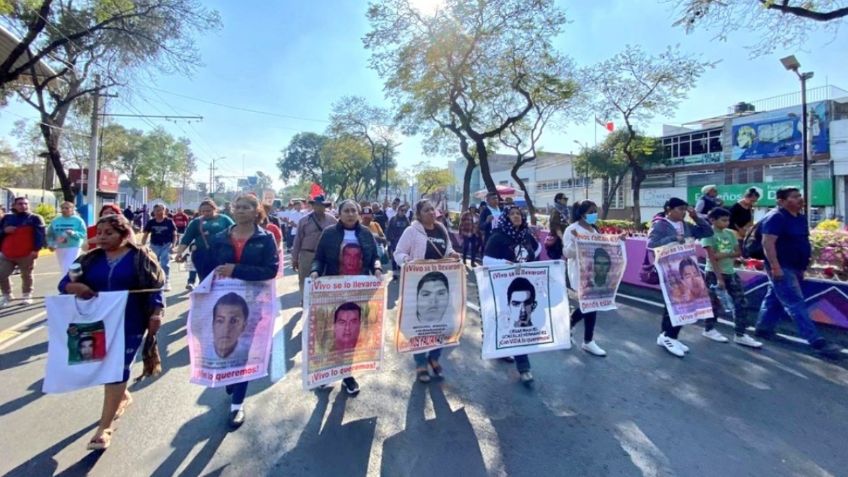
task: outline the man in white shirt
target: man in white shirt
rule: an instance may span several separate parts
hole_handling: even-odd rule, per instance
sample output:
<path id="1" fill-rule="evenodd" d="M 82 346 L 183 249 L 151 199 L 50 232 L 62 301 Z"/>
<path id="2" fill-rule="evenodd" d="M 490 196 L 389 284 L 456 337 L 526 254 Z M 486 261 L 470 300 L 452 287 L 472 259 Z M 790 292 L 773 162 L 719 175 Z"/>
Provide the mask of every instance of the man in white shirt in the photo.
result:
<path id="1" fill-rule="evenodd" d="M 397 208 L 399 207 L 400 203 L 400 199 L 396 197 L 393 201 L 391 207 L 386 207 L 385 210 L 388 220 L 391 220 L 397 213 Z"/>

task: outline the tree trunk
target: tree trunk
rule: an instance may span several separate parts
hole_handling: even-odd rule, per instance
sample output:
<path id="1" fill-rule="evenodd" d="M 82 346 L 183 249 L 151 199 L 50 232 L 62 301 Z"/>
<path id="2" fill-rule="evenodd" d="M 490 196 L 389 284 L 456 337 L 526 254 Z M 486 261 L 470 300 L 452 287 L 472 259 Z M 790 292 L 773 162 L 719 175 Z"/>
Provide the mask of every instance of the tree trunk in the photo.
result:
<path id="1" fill-rule="evenodd" d="M 640 205 L 640 188 L 642 183 L 646 176 L 644 169 L 639 164 L 635 164 L 632 168 L 631 184 L 633 197 L 633 207 L 631 215 L 631 218 L 634 223 L 636 230 L 642 230 L 642 225 Z"/>
<path id="2" fill-rule="evenodd" d="M 49 158 L 59 181 L 63 196 L 65 201 L 74 202 L 75 197 L 71 187 L 71 184 L 65 171 L 63 165 L 61 153 L 58 146 L 60 137 L 60 131 L 50 127 L 44 119 L 44 115 L 42 115 L 43 120 L 40 128 L 47 147 Z"/>
<path id="3" fill-rule="evenodd" d="M 606 220 L 608 216 L 609 211 L 611 204 L 610 183 L 608 175 L 602 178 L 602 196 L 601 219 Z"/>
<path id="4" fill-rule="evenodd" d="M 488 192 L 497 192 L 496 186 L 491 176 L 491 173 L 488 161 L 488 153 L 486 149 L 485 141 L 481 138 L 475 140 L 475 144 L 482 178 Z"/>
<path id="5" fill-rule="evenodd" d="M 473 158 L 470 159 L 466 157 L 466 166 L 463 179 L 462 204 L 462 211 L 467 210 L 470 204 L 470 192 L 471 194 L 470 186 L 471 180 L 473 173 L 474 168 L 476 164 L 473 160 Z"/>
<path id="6" fill-rule="evenodd" d="M 536 225 L 536 210 L 526 185 L 520 178 L 518 174 L 518 171 L 521 166 L 533 160 L 522 160 L 519 156 L 510 171 L 511 176 L 516 182 L 520 189 L 524 193 L 530 218 L 531 225 Z"/>

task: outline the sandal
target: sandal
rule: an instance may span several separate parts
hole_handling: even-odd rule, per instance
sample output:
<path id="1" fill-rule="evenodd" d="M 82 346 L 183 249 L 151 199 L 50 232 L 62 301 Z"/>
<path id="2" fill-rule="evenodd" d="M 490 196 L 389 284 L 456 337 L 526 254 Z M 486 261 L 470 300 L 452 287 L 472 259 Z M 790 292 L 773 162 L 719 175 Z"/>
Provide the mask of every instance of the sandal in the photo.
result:
<path id="1" fill-rule="evenodd" d="M 441 377 L 442 375 L 443 370 L 441 366 L 437 361 L 433 359 L 429 359 L 429 364 L 433 371 L 433 372 L 436 376 L 437 377 Z"/>
<path id="2" fill-rule="evenodd" d="M 101 432 L 95 435 L 89 442 L 87 446 L 87 450 L 93 451 L 100 450 L 105 450 L 110 446 L 112 434 L 112 429 L 106 429 Z"/>
<path id="3" fill-rule="evenodd" d="M 425 368 L 418 368 L 417 371 L 417 378 L 419 382 L 424 383 L 428 383 L 432 380 L 427 369 Z"/>
<path id="4" fill-rule="evenodd" d="M 122 400 L 121 404 L 119 406 L 113 419 L 113 421 L 117 421 L 125 412 L 128 407 L 133 403 L 133 399 L 131 394 L 127 394 L 127 399 Z"/>

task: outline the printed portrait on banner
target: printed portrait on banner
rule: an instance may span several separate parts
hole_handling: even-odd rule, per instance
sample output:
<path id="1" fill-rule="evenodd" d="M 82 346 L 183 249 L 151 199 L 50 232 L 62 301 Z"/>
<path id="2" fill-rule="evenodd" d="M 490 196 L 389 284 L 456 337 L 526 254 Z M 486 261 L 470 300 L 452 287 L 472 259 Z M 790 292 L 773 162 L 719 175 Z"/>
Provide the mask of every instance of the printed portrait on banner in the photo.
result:
<path id="1" fill-rule="evenodd" d="M 405 264 L 402 271 L 400 293 L 398 305 L 398 324 L 396 338 L 396 349 L 400 352 L 422 352 L 436 348 L 458 345 L 462 331 L 465 317 L 466 285 L 466 273 L 464 265 L 456 260 L 423 260 Z"/>
<path id="2" fill-rule="evenodd" d="M 580 309 L 585 313 L 595 311 L 615 309 L 615 297 L 626 267 L 626 253 L 623 241 L 617 236 L 595 234 L 576 238 L 578 273 L 576 288 Z"/>
<path id="3" fill-rule="evenodd" d="M 674 244 L 655 249 L 656 257 L 655 265 L 659 274 L 661 286 L 672 324 L 676 326 L 693 323 L 698 320 L 713 317 L 711 303 L 704 277 L 697 263 L 696 252 L 696 246 L 692 244 L 679 245 Z"/>

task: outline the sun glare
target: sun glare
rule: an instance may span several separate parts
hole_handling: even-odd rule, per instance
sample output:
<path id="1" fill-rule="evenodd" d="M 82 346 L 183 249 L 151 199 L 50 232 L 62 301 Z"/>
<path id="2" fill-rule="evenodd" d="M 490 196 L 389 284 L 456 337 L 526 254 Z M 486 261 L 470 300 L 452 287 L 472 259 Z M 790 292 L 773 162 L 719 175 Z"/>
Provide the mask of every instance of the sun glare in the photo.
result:
<path id="1" fill-rule="evenodd" d="M 438 10 L 444 6 L 444 0 L 410 0 L 411 6 L 420 12 L 425 15 L 435 15 Z"/>

